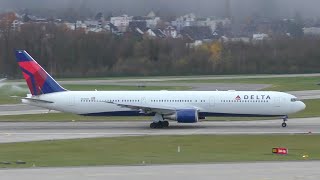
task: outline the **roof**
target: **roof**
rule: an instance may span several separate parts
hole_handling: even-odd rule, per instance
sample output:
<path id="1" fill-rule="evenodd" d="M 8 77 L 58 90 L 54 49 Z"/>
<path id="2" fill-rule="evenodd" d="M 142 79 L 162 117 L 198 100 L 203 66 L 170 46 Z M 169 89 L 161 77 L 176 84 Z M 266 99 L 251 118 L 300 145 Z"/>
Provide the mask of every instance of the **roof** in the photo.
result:
<path id="1" fill-rule="evenodd" d="M 191 40 L 198 40 L 213 39 L 215 38 L 210 27 L 202 26 L 190 26 L 183 28 L 180 33 L 181 33 L 183 37 L 188 38 Z"/>
<path id="2" fill-rule="evenodd" d="M 139 29 L 142 31 L 144 31 L 144 32 L 148 30 L 146 21 L 133 21 L 129 22 L 129 28 L 130 30 L 134 30 L 138 28 Z"/>
<path id="3" fill-rule="evenodd" d="M 152 31 L 156 34 L 156 36 L 161 38 L 165 38 L 166 36 L 163 32 L 162 30 L 158 29 Z"/>

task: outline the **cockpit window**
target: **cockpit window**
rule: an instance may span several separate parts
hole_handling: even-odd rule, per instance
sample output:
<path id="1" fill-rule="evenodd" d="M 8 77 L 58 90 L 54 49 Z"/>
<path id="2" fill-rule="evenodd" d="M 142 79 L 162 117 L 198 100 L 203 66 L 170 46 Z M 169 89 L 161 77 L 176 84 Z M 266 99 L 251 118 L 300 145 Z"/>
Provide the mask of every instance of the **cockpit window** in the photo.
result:
<path id="1" fill-rule="evenodd" d="M 291 102 L 295 102 L 300 100 L 297 98 L 291 98 Z"/>

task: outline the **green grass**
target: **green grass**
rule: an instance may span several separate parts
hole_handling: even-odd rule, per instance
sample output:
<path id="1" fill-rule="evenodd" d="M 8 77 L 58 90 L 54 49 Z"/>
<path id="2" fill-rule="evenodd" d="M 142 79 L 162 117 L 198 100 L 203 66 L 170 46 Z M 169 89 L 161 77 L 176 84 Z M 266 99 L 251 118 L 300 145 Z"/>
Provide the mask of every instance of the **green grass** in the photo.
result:
<path id="1" fill-rule="evenodd" d="M 194 135 L 190 136 L 155 136 L 133 137 L 105 138 L 65 140 L 19 143 L 0 144 L 0 161 L 14 162 L 20 160 L 27 162 L 27 165 L 0 165 L 0 167 L 30 167 L 34 165 L 38 167 L 79 166 L 112 165 L 131 165 L 142 164 L 143 160 L 146 164 L 194 163 L 232 162 L 249 161 L 274 161 L 305 160 L 302 155 L 308 155 L 308 160 L 320 160 L 320 142 L 320 135 L 257 135 L 253 136 L 243 135 L 226 135 L 222 136 L 216 135 Z M 275 155 L 271 153 L 272 147 L 285 147 L 289 149 L 289 155 Z M 180 153 L 177 152 L 177 146 L 180 146 Z"/>
<path id="2" fill-rule="evenodd" d="M 25 87 L 27 86 L 15 86 L 4 85 L 0 86 L 0 104 L 12 104 L 21 103 L 21 98 L 19 97 L 25 97 L 28 92 L 29 94 L 29 90 Z"/>
<path id="3" fill-rule="evenodd" d="M 235 83 L 254 84 L 272 84 L 272 86 L 265 89 L 263 90 L 280 91 L 290 91 L 311 90 L 320 90 L 320 86 L 318 85 L 320 82 L 320 77 L 288 77 L 284 78 L 259 78 L 237 79 L 225 79 L 209 80 L 211 79 L 203 80 L 192 80 L 180 81 L 176 81 L 174 82 L 195 83 Z"/>
<path id="4" fill-rule="evenodd" d="M 305 110 L 298 113 L 294 114 L 291 116 L 289 117 L 293 118 L 297 118 L 312 117 L 319 117 L 320 115 L 320 99 L 316 99 L 312 100 L 304 100 L 302 101 L 306 104 L 306 108 Z"/>
<path id="5" fill-rule="evenodd" d="M 254 75 L 252 75 L 252 78 L 230 79 L 204 79 L 194 80 L 166 81 L 169 82 L 200 83 L 228 83 L 263 84 L 272 84 L 272 86 L 268 88 L 264 89 L 265 90 L 284 91 L 288 91 L 311 90 L 319 90 L 320 88 L 319 84 L 320 82 L 320 77 L 318 76 L 304 77 L 286 77 L 264 78 L 254 78 Z M 142 79 L 154 78 L 158 79 L 165 78 L 188 78 L 189 76 L 176 76 L 169 77 L 163 76 L 165 77 L 126 77 L 104 78 L 87 78 L 88 80 L 93 79 L 93 80 L 106 79 L 129 79 L 144 78 Z M 231 76 L 191 76 L 189 77 L 204 77 L 202 78 L 209 77 L 228 77 L 226 78 L 234 77 L 238 77 L 234 75 L 229 75 Z M 60 79 L 63 80 L 81 80 L 80 78 L 76 78 L 74 79 Z"/>
<path id="6" fill-rule="evenodd" d="M 151 117 L 140 116 L 138 117 L 93 117 L 81 116 L 68 113 L 44 113 L 46 114 L 23 115 L 14 115 L 0 116 L 0 121 L 4 122 L 5 121 L 29 122 L 31 121 L 34 122 L 57 121 L 63 122 L 78 121 L 142 121 L 151 120 Z M 307 107 L 304 111 L 294 114 L 289 116 L 289 118 L 297 118 L 320 117 L 320 99 L 316 99 L 314 100 L 305 100 Z M 209 117 L 205 120 L 210 121 L 234 121 L 257 120 L 261 120 L 276 119 L 276 117 L 269 117 L 265 118 L 261 117 Z"/>

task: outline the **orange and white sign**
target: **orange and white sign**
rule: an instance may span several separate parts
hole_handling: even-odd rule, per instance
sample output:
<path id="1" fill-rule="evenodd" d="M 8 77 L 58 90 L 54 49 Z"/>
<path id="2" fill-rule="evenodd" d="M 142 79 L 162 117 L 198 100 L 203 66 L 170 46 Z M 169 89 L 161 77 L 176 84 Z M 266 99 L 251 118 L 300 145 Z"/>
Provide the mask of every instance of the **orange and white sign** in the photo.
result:
<path id="1" fill-rule="evenodd" d="M 272 151 L 273 154 L 277 154 L 286 155 L 288 154 L 288 149 L 286 148 L 273 148 Z"/>

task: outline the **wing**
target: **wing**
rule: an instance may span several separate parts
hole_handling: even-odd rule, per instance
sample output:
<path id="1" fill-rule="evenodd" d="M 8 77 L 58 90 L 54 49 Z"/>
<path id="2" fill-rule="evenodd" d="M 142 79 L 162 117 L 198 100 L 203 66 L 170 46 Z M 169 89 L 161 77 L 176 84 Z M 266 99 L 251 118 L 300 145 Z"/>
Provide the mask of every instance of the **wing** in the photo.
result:
<path id="1" fill-rule="evenodd" d="M 171 113 L 176 112 L 177 108 L 169 106 L 155 105 L 144 105 L 136 103 L 125 103 L 109 102 L 105 102 L 107 103 L 114 104 L 124 108 L 128 108 L 134 110 L 138 110 L 142 113 L 148 114 L 152 113 L 167 114 L 173 114 Z"/>

